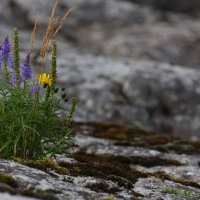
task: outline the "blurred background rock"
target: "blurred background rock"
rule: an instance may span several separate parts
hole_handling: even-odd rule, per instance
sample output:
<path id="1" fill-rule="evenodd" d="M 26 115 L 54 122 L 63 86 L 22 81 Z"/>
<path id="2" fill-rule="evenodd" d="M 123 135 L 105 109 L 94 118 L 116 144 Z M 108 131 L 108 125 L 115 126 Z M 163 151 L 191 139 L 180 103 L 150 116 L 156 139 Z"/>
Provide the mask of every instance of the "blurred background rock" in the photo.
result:
<path id="1" fill-rule="evenodd" d="M 74 119 L 84 121 L 102 121 L 112 123 L 119 123 L 131 126 L 136 126 L 164 133 L 175 133 L 185 134 L 193 138 L 200 137 L 200 18 L 200 0 L 128 0 L 61 0 L 56 13 L 61 16 L 66 9 L 74 8 L 67 22 L 58 39 L 58 51 L 59 79 L 58 84 L 67 88 L 68 95 L 77 97 L 80 102 Z M 36 36 L 36 47 L 34 53 L 35 60 L 40 47 L 40 43 L 46 24 L 55 0 L 0 0 L 0 26 L 1 42 L 6 35 L 11 32 L 13 26 L 20 28 L 21 51 L 23 60 L 30 46 L 30 35 L 34 22 L 35 15 L 39 14 L 39 30 Z"/>

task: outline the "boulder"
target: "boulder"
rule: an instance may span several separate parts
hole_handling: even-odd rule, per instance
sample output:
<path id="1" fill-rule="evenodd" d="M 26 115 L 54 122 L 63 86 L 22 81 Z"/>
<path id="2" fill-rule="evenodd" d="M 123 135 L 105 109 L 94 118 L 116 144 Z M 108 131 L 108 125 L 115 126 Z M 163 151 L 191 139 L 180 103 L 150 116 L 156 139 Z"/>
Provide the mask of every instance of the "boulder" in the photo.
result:
<path id="1" fill-rule="evenodd" d="M 59 63 L 59 84 L 67 88 L 68 95 L 77 97 L 79 103 L 76 114 L 78 120 L 92 121 L 96 120 L 101 121 L 108 121 L 114 123 L 120 123 L 132 126 L 137 126 L 161 132 L 177 132 L 183 134 L 195 134 L 199 137 L 200 124 L 199 126 L 200 114 L 200 109 L 199 105 L 200 99 L 200 72 L 195 69 L 190 69 L 157 62 L 133 61 L 129 59 L 119 59 L 96 55 L 87 52 L 83 50 L 74 50 L 70 47 L 63 46 L 63 51 L 61 47 Z M 71 49 L 66 54 L 64 49 Z"/>

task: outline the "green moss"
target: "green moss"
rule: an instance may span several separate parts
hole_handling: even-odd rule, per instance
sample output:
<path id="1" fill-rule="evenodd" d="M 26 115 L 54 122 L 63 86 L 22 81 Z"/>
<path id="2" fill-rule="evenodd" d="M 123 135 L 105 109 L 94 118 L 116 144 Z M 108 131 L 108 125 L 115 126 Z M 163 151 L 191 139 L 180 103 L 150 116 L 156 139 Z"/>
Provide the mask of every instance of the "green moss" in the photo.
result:
<path id="1" fill-rule="evenodd" d="M 7 174 L 0 174 L 0 182 L 4 183 L 14 188 L 17 188 L 17 182 L 12 178 L 13 177 Z"/>
<path id="2" fill-rule="evenodd" d="M 109 195 L 108 197 L 104 197 L 106 198 L 102 200 L 115 200 L 117 199 L 113 196 L 115 195 Z"/>
<path id="3" fill-rule="evenodd" d="M 184 190 L 177 188 L 171 187 L 167 187 L 165 188 L 164 188 L 162 192 L 169 194 L 172 194 L 176 196 L 182 197 L 186 197 L 186 198 L 194 196 L 192 195 L 192 191 Z"/>
<path id="4" fill-rule="evenodd" d="M 11 158 L 15 161 L 21 164 L 34 168 L 41 170 L 48 173 L 50 169 L 51 170 L 52 170 L 59 174 L 67 174 L 69 173 L 68 169 L 60 166 L 55 162 L 51 159 L 50 158 L 46 158 L 39 160 L 26 160 L 18 158 Z"/>
<path id="5" fill-rule="evenodd" d="M 92 154 L 78 153 L 74 153 L 74 158 L 79 162 L 71 164 L 62 162 L 58 164 L 51 160 L 52 159 L 47 158 L 40 160 L 34 161 L 36 160 L 25 160 L 17 158 L 13 158 L 13 160 L 21 164 L 38 169 L 39 169 L 48 173 L 50 169 L 54 171 L 59 174 L 68 174 L 72 176 L 90 176 L 103 179 L 104 180 L 109 180 L 114 182 L 118 184 L 118 186 L 123 187 L 127 189 L 131 189 L 136 181 L 141 177 L 146 177 L 146 175 L 136 170 L 130 168 L 129 165 L 121 163 L 112 159 L 111 157 L 94 155 Z M 102 183 L 92 184 L 86 186 L 95 191 L 99 191 L 111 193 L 115 193 L 119 191 L 118 187 L 113 187 L 109 188 L 106 181 L 104 185 L 103 181 Z M 31 194 L 31 189 L 30 191 L 26 191 Z"/>

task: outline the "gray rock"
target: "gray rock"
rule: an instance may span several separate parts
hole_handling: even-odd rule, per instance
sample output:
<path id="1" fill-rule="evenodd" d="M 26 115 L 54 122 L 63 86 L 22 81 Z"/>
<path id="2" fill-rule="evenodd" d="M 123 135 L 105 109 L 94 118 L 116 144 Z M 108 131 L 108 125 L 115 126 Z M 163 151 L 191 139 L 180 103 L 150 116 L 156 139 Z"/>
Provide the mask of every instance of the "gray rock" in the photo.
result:
<path id="1" fill-rule="evenodd" d="M 199 138 L 200 124 L 200 85 L 199 80 L 200 76 L 199 67 L 200 61 L 199 34 L 200 36 L 199 16 L 194 17 L 182 14 L 165 12 L 148 7 L 125 1 L 107 0 L 63 0 L 58 7 L 58 15 L 62 15 L 63 10 L 75 7 L 58 41 L 58 85 L 67 88 L 68 96 L 76 96 L 79 102 L 75 119 L 83 121 L 101 121 L 125 124 L 162 132 L 178 132 L 182 134 L 190 134 Z M 57 164 L 70 169 L 70 173 L 61 175 L 54 169 L 49 168 L 42 171 L 10 161 L 0 160 L 0 173 L 10 175 L 17 183 L 17 188 L 12 188 L 8 183 L 0 183 L 0 199 L 5 200 L 31 199 L 76 200 L 102 200 L 109 196 L 113 193 L 115 198 L 121 200 L 137 199 L 152 200 L 158 199 L 171 200 L 187 199 L 186 194 L 191 199 L 199 199 L 200 193 L 199 155 L 198 144 L 189 143 L 172 138 L 173 142 L 166 142 L 170 138 L 161 139 L 160 144 L 151 144 L 147 142 L 154 135 L 145 135 L 142 141 L 137 137 L 125 139 L 121 136 L 120 140 L 106 138 L 106 127 L 101 128 L 105 138 L 95 138 L 91 133 L 96 127 L 89 127 L 83 134 L 80 130 L 76 135 L 76 143 L 74 149 L 74 159 L 59 154 L 56 159 Z M 20 36 L 22 61 L 30 45 L 30 31 L 33 25 L 36 12 L 40 15 L 41 30 L 45 29 L 54 0 L 3 0 L 0 1 L 1 35 L 5 35 L 12 30 L 12 26 L 18 26 L 21 30 Z M 182 11 L 198 9 L 198 0 L 190 2 L 190 8 L 181 1 L 181 7 L 175 6 L 174 10 Z M 39 30 L 34 55 L 36 60 L 42 34 Z M 154 1 L 155 7 L 165 9 L 166 1 Z M 128 177 L 123 177 L 129 169 Z M 177 66 L 164 62 L 183 65 Z M 177 1 L 173 1 L 173 5 L 178 5 Z M 119 129 L 122 136 L 124 129 Z M 182 66 L 190 66 L 194 69 L 188 68 Z M 16 195 L 13 195 L 1 192 L 8 192 Z M 115 127 L 110 126 L 111 132 Z M 131 181 L 129 177 L 135 176 Z M 102 177 L 106 173 L 108 177 Z"/>
<path id="2" fill-rule="evenodd" d="M 156 7 L 158 9 L 174 11 L 184 12 L 191 13 L 191 14 L 195 12 L 200 10 L 200 1 L 198 0 L 181 0 L 183 1 L 175 0 L 159 0 L 161 1 L 153 0 L 134 0 L 133 2 L 139 3 L 141 4 L 150 5 Z M 129 0 L 131 1 L 133 0 Z"/>
<path id="3" fill-rule="evenodd" d="M 12 161 L 0 160 L 0 174 L 6 175 L 10 177 L 17 183 L 14 192 L 5 187 L 6 191 L 15 195 L 4 193 L 1 189 L 0 198 L 3 200 L 12 199 L 10 200 L 26 199 L 30 199 L 72 200 L 104 200 L 110 196 L 117 200 L 129 200 L 134 199 L 143 200 L 157 200 L 161 199 L 168 200 L 185 200 L 187 199 L 196 200 L 200 198 L 200 189 L 199 150 L 193 150 L 192 154 L 179 154 L 170 150 L 170 144 L 179 149 L 184 141 L 178 138 L 169 137 L 164 145 L 161 141 L 162 148 L 160 151 L 159 144 L 159 140 L 154 144 L 149 146 L 147 143 L 148 139 L 155 136 L 161 136 L 154 133 L 146 132 L 140 132 L 136 129 L 122 129 L 123 127 L 115 125 L 96 124 L 90 125 L 82 123 L 75 125 L 74 130 L 76 134 L 76 140 L 72 158 L 69 157 L 64 154 L 56 156 L 54 165 L 43 165 L 38 161 L 34 163 L 35 169 Z M 116 134 L 129 135 L 130 138 L 125 137 L 121 140 L 117 139 Z M 99 134 L 100 138 L 95 137 L 99 128 L 103 130 L 102 134 Z M 65 173 L 61 172 L 53 166 L 65 168 Z M 188 151 L 192 143 L 188 142 L 186 143 Z M 4 184 L 2 177 L 0 187 Z M 113 139 L 107 139 L 108 135 Z M 27 165 L 31 166 L 28 160 Z M 143 144 L 143 147 L 137 146 Z M 165 152 L 162 151 L 165 147 Z M 119 142 L 125 142 L 124 144 Z M 42 171 L 36 168 L 42 169 Z"/>
<path id="4" fill-rule="evenodd" d="M 0 199 L 3 200 L 38 200 L 38 197 L 37 199 L 35 198 L 26 197 L 14 195 L 11 195 L 7 193 L 0 193 Z"/>
<path id="5" fill-rule="evenodd" d="M 160 179 L 150 178 L 145 179 L 143 178 L 144 179 L 139 179 L 139 180 L 136 184 L 134 190 L 136 192 L 143 195 L 143 197 L 137 199 L 148 200 L 160 200 L 158 199 L 167 200 L 189 200 L 187 199 L 193 200 L 197 199 L 200 197 L 197 193 L 197 195 L 195 195 L 195 189 L 191 188 L 186 188 L 180 184 L 177 184 L 170 181 L 161 181 Z M 166 191 L 166 189 L 171 189 L 177 191 L 178 194 L 171 194 L 163 191 Z M 187 193 L 188 191 L 190 195 L 184 195 L 185 190 Z"/>
<path id="6" fill-rule="evenodd" d="M 199 26 L 200 16 L 194 17 L 172 13 L 162 13 L 158 10 L 124 1 L 108 0 L 90 0 L 86 2 L 82 0 L 63 0 L 58 7 L 58 15 L 62 15 L 64 10 L 73 7 L 75 8 L 71 14 L 64 29 L 62 31 L 62 37 L 66 40 L 104 54 L 108 54 L 118 56 L 123 56 L 138 59 L 143 59 L 168 62 L 174 64 L 199 68 L 200 61 L 199 56 L 200 52 L 199 43 L 200 28 Z M 40 22 L 42 29 L 46 27 L 52 6 L 55 1 L 51 0 L 38 1 L 25 0 L 3 0 L 0 4 L 2 5 L 0 15 L 3 24 L 13 25 L 25 29 L 30 28 L 33 24 L 37 12 L 40 16 Z M 181 5 L 187 7 L 189 0 L 185 0 L 186 6 L 181 0 Z M 198 7 L 193 3 L 189 3 L 194 7 Z M 199 4 L 199 1 L 193 1 Z"/>
<path id="7" fill-rule="evenodd" d="M 71 200 L 84 200 L 97 198 L 102 198 L 106 195 L 100 193 L 96 194 L 95 192 L 91 191 L 90 190 L 79 185 L 75 185 L 71 183 L 67 182 L 64 182 L 51 176 L 46 173 L 36 169 L 31 168 L 18 164 L 14 162 L 3 160 L 1 160 L 0 165 L 0 173 L 8 174 L 10 175 L 18 182 L 20 189 L 22 193 L 27 193 L 28 191 L 28 194 L 36 197 L 44 199 L 48 199 Z"/>
<path id="8" fill-rule="evenodd" d="M 94 120 L 101 120 L 113 122 L 118 122 L 132 126 L 136 125 L 154 130 L 165 132 L 198 133 L 200 129 L 199 119 L 200 86 L 199 82 L 200 74 L 198 70 L 192 69 L 188 69 L 177 66 L 155 62 L 133 61 L 126 59 L 117 59 L 85 53 L 60 45 L 61 52 L 59 62 L 59 84 L 67 87 L 69 96 L 74 96 L 78 98 L 79 103 L 76 115 L 77 119 L 93 121 Z M 64 49 L 71 49 L 66 54 Z"/>

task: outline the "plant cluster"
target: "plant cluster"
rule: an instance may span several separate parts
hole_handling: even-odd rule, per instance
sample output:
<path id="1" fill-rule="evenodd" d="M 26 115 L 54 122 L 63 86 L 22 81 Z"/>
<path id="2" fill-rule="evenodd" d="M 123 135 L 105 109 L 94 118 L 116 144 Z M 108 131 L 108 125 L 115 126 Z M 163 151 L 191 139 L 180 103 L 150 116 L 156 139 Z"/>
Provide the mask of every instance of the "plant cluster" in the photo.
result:
<path id="1" fill-rule="evenodd" d="M 183 190 L 178 188 L 171 187 L 167 187 L 163 189 L 163 192 L 169 194 L 176 195 L 174 196 L 187 197 L 191 197 L 192 195 L 192 191 Z"/>
<path id="2" fill-rule="evenodd" d="M 71 100 L 71 106 L 67 109 L 63 103 L 67 101 L 65 93 L 61 98 L 56 94 L 58 90 L 56 87 L 57 72 L 56 49 L 56 45 L 55 36 L 62 27 L 69 12 L 66 13 L 57 28 L 58 18 L 54 16 L 56 7 L 58 2 L 57 0 L 52 12 L 46 34 L 44 36 L 40 53 L 41 61 L 39 65 L 38 63 L 39 73 L 35 72 L 36 70 L 32 65 L 31 58 L 37 22 L 36 22 L 32 33 L 31 42 L 31 49 L 27 55 L 24 63 L 20 63 L 20 56 L 18 31 L 15 27 L 13 34 L 13 42 L 12 46 L 7 35 L 0 48 L 0 154 L 1 158 L 8 158 L 12 156 L 19 157 L 25 159 L 40 159 L 47 156 L 51 157 L 69 147 L 70 142 L 74 140 L 69 127 L 76 105 L 76 101 L 73 97 Z M 46 65 L 47 56 L 51 52 L 51 65 L 48 69 Z M 63 120 L 59 117 L 64 111 L 66 118 Z"/>

